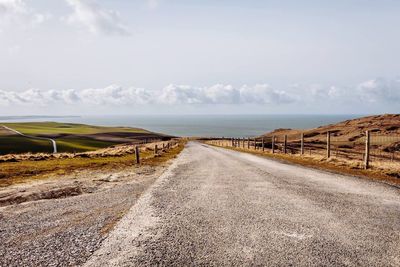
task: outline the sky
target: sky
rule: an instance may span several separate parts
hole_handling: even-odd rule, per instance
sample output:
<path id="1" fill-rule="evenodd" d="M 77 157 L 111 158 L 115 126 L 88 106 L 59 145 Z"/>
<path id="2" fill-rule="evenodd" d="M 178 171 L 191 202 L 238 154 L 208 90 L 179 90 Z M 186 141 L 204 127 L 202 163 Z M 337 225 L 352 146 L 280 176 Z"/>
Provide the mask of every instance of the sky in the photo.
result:
<path id="1" fill-rule="evenodd" d="M 400 107 L 400 0 L 274 0 L 254 1 L 222 0 L 197 0 L 0 0 L 0 115 L 67 115 L 136 114 L 358 114 L 399 113 Z"/>

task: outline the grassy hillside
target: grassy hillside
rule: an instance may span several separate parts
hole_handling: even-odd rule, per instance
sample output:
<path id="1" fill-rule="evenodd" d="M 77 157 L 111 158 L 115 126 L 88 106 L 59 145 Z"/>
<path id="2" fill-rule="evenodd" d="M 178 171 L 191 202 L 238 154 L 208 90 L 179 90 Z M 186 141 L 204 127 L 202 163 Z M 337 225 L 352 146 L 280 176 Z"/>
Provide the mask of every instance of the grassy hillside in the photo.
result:
<path id="1" fill-rule="evenodd" d="M 36 140 L 22 137 L 17 135 L 13 136 L 8 136 L 0 135 L 0 155 L 12 153 L 18 154 L 27 152 L 40 153 L 38 152 L 47 153 L 53 151 L 50 141 L 40 140 Z"/>
<path id="2" fill-rule="evenodd" d="M 356 119 L 348 120 L 335 124 L 331 124 L 312 129 L 301 130 L 297 129 L 278 129 L 264 135 L 268 137 L 275 136 L 281 136 L 285 135 L 292 136 L 299 136 L 302 132 L 306 138 L 310 138 L 316 141 L 321 141 L 325 142 L 326 138 L 326 134 L 329 130 L 334 138 L 339 138 L 344 141 L 356 142 L 359 141 L 364 142 L 365 131 L 370 131 L 372 135 L 387 136 L 400 136 L 400 114 L 387 114 L 383 115 L 369 116 Z"/>
<path id="3" fill-rule="evenodd" d="M 133 133 L 150 133 L 149 131 L 142 129 L 138 128 L 120 127 L 110 127 L 96 126 L 81 124 L 64 123 L 50 122 L 30 122 L 26 123 L 5 123 L 1 124 L 11 128 L 28 135 L 32 135 L 49 137 L 53 137 L 58 135 L 75 134 L 86 134 L 84 135 L 93 134 L 106 133 L 110 132 Z"/>
<path id="4" fill-rule="evenodd" d="M 161 139 L 166 137 L 159 134 L 156 134 L 140 128 L 118 127 L 107 127 L 79 124 L 48 122 L 31 122 L 27 123 L 8 123 L 0 124 L 8 127 L 30 136 L 43 137 L 54 139 L 57 144 L 58 152 L 79 152 L 90 151 L 122 143 L 139 142 L 145 139 Z M 52 152 L 52 146 L 50 141 L 44 140 L 40 140 L 24 137 L 0 127 L 0 155 L 12 153 L 41 152 Z"/>

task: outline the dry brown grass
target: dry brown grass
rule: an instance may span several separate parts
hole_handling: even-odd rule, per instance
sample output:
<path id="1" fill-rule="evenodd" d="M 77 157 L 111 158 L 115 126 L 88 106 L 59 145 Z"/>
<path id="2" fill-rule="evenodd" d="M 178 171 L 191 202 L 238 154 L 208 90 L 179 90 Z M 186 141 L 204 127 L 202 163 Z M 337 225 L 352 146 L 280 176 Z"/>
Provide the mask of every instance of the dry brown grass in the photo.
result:
<path id="1" fill-rule="evenodd" d="M 386 114 L 384 115 L 368 116 L 350 120 L 348 120 L 334 124 L 321 126 L 317 128 L 304 130 L 294 129 L 279 129 L 263 135 L 267 137 L 289 135 L 287 136 L 295 135 L 300 136 L 301 132 L 305 134 L 305 137 L 310 136 L 310 140 L 326 142 L 326 134 L 329 130 L 332 134 L 332 137 L 339 138 L 342 140 L 352 141 L 362 138 L 366 130 L 368 130 L 375 134 L 386 136 L 400 135 L 400 114 Z"/>
<path id="2" fill-rule="evenodd" d="M 90 157 L 58 158 L 51 158 L 51 159 L 35 161 L 31 160 L 25 160 L 17 162 L 6 162 L 0 163 L 0 187 L 5 187 L 13 184 L 26 182 L 31 180 L 44 179 L 50 176 L 66 174 L 85 169 L 103 169 L 107 170 L 112 169 L 120 169 L 132 166 L 133 167 L 137 166 L 135 163 L 135 157 L 132 153 L 134 149 L 130 149 L 126 154 L 108 155 L 100 154 L 96 156 Z M 180 140 L 177 144 L 168 150 L 160 151 L 159 155 L 155 155 L 153 150 L 154 144 L 149 144 L 141 148 L 141 165 L 156 165 L 161 164 L 177 156 L 183 149 L 185 144 L 185 140 Z"/>
<path id="3" fill-rule="evenodd" d="M 220 145 L 210 142 L 205 142 L 211 145 L 222 147 L 229 149 L 257 155 L 264 157 L 271 158 L 288 163 L 292 163 L 300 165 L 341 174 L 351 175 L 375 180 L 391 184 L 391 185 L 400 186 L 400 179 L 398 175 L 400 174 L 400 164 L 388 162 L 375 162 L 371 163 L 371 168 L 367 170 L 363 169 L 362 162 L 358 160 L 350 160 L 333 157 L 328 159 L 322 155 L 311 155 L 288 154 L 278 153 L 272 154 L 270 150 L 266 149 L 266 151 L 243 148 L 231 147 L 228 142 Z"/>

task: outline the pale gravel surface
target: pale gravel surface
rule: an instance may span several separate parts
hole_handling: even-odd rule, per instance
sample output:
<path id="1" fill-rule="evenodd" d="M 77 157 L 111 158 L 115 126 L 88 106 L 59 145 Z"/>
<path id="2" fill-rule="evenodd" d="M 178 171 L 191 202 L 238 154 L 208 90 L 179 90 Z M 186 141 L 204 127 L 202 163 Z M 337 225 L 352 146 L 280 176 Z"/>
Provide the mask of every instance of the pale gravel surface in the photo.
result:
<path id="1" fill-rule="evenodd" d="M 251 155 L 190 142 L 187 147 L 169 169 L 138 201 L 110 234 L 86 264 L 86 266 L 258 266 L 400 266 L 400 189 L 374 182 L 281 163 Z"/>
<path id="2" fill-rule="evenodd" d="M 108 232 L 115 224 L 136 201 L 140 196 L 161 174 L 165 169 L 167 165 L 159 167 L 149 167 L 145 166 L 137 168 L 133 167 L 114 171 L 82 171 L 75 174 L 63 177 L 56 177 L 46 180 L 13 186 L 4 189 L 0 189 L 0 193 L 7 191 L 11 194 L 11 199 L 24 201 L 37 198 L 54 196 L 54 190 L 65 190 L 72 187 L 80 189 L 73 191 L 81 195 L 73 196 L 68 191 L 65 199 L 61 195 L 57 195 L 58 199 L 48 199 L 26 202 L 19 204 L 0 206 L 0 266 L 76 266 L 84 263 L 94 251 L 98 248 Z"/>

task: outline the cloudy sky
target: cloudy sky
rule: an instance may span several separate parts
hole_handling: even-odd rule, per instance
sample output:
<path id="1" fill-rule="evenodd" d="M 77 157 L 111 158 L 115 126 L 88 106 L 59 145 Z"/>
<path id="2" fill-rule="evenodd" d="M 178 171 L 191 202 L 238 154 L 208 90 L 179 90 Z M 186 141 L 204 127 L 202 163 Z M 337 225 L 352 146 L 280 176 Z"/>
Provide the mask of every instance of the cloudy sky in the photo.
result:
<path id="1" fill-rule="evenodd" d="M 266 1 L 156 0 L 0 0 L 0 115 L 17 115 L 40 114 L 44 115 L 89 114 L 150 114 L 168 113 L 172 114 L 231 113 L 352 113 L 359 114 L 382 113 L 398 113 L 400 109 L 400 0 L 270 0 Z"/>

